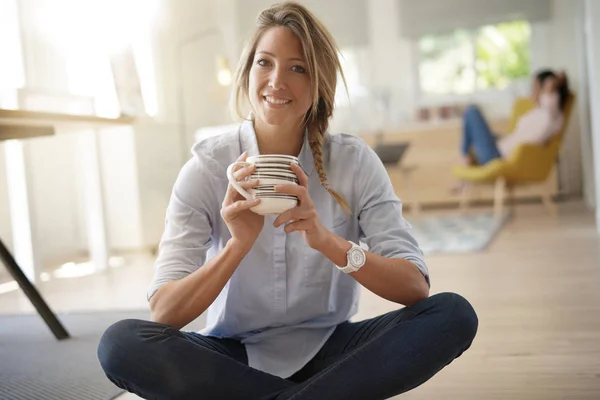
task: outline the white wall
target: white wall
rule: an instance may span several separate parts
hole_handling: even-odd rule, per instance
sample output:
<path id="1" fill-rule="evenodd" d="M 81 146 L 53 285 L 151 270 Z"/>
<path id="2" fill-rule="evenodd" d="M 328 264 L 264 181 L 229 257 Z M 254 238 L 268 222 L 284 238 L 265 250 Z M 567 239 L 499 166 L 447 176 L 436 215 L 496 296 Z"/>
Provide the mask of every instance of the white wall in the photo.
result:
<path id="1" fill-rule="evenodd" d="M 600 108 L 600 22 L 600 3 L 592 0 L 585 0 L 585 19 L 586 39 L 588 59 L 589 87 L 590 99 L 590 109 L 596 111 L 591 114 L 592 118 L 591 123 L 595 179 L 596 219 L 598 231 L 600 231 L 600 192 L 600 114 L 598 111 Z"/>
<path id="2" fill-rule="evenodd" d="M 580 89 L 586 82 L 582 82 L 577 50 L 577 44 L 581 39 L 581 29 L 582 25 L 580 9 L 582 3 L 578 0 L 554 0 L 554 16 L 550 28 L 548 37 L 550 44 L 549 58 L 546 63 L 553 68 L 565 70 L 569 79 L 569 83 L 576 96 L 580 94 Z M 580 196 L 583 191 L 581 152 L 581 130 L 579 117 L 582 103 L 577 102 L 574 108 L 569 122 L 569 126 L 562 147 L 559 160 L 559 179 L 561 192 L 574 196 Z"/>
<path id="3" fill-rule="evenodd" d="M 65 256 L 84 253 L 86 248 L 86 236 L 79 210 L 79 203 L 75 157 L 76 151 L 76 138 L 69 134 L 52 137 L 47 137 L 32 139 L 25 142 L 24 150 L 31 190 L 28 194 L 33 203 L 32 210 L 32 220 L 35 237 L 41 259 L 52 262 L 63 262 Z"/>
<path id="4" fill-rule="evenodd" d="M 369 20 L 369 48 L 372 59 L 369 59 L 370 73 L 369 79 L 372 87 L 375 91 L 385 89 L 390 92 L 390 110 L 394 110 L 384 119 L 391 125 L 396 125 L 415 116 L 413 111 L 416 106 L 416 97 L 418 85 L 414 78 L 414 54 L 413 43 L 400 36 L 398 1 L 392 0 L 382 0 L 380 1 L 369 1 L 367 16 Z"/>
<path id="5" fill-rule="evenodd" d="M 231 43 L 234 13 L 229 12 L 233 0 L 224 0 L 217 2 L 212 0 L 200 1 L 182 0 L 165 2 L 161 11 L 162 18 L 155 28 L 153 42 L 159 100 L 159 112 L 156 120 L 140 119 L 134 124 L 135 138 L 135 153 L 139 195 L 139 209 L 142 228 L 142 242 L 144 247 L 157 246 L 164 228 L 164 217 L 172 188 L 180 168 L 191 156 L 190 151 L 194 133 L 200 126 L 229 123 L 231 119 L 227 113 L 226 98 L 221 87 L 216 87 L 216 57 L 223 52 L 232 56 Z M 186 64 L 182 73 L 182 59 Z M 182 116 L 184 124 L 179 124 Z"/>
<path id="6" fill-rule="evenodd" d="M 367 16 L 369 0 L 296 0 L 303 5 L 319 18 L 333 35 L 338 45 L 342 47 L 368 44 L 368 35 L 369 23 Z M 269 0 L 236 0 L 236 6 L 237 22 L 239 38 L 244 39 L 251 33 L 254 27 L 256 18 L 259 12 L 277 2 Z"/>
<path id="7" fill-rule="evenodd" d="M 140 206 L 138 171 L 135 136 L 133 129 L 129 127 L 112 127 L 101 129 L 98 134 L 98 142 L 99 158 L 104 194 L 104 209 L 106 221 L 106 228 L 107 242 L 110 249 L 118 251 L 139 249 L 144 247 Z"/>
<path id="8" fill-rule="evenodd" d="M 592 123 L 592 114 L 590 96 L 590 76 L 593 72 L 590 72 L 588 63 L 592 54 L 588 48 L 592 39 L 587 33 L 586 9 L 585 0 L 580 0 L 579 14 L 580 26 L 579 25 L 581 39 L 577 43 L 577 50 L 581 81 L 587 83 L 580 85 L 578 96 L 578 104 L 581 139 L 583 193 L 583 197 L 586 204 L 590 209 L 595 209 L 596 205 L 596 187 L 595 183 L 593 146 L 591 125 Z"/>
<path id="9" fill-rule="evenodd" d="M 142 242 L 144 247 L 153 247 L 157 245 L 164 228 L 164 218 L 170 194 L 178 172 L 183 164 L 183 157 L 190 157 L 189 149 L 183 156 L 179 132 L 179 126 L 174 124 L 162 124 L 144 120 L 140 120 L 134 125 L 135 133 L 135 152 L 137 175 L 137 180 L 141 226 Z"/>

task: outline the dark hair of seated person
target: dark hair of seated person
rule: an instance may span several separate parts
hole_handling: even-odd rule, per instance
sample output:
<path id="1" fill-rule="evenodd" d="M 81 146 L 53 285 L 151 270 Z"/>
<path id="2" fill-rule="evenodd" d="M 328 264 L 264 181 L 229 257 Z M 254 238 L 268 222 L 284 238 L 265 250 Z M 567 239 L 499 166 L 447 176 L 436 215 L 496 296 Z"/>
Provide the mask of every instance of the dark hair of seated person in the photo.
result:
<path id="1" fill-rule="evenodd" d="M 539 71 L 535 74 L 535 78 L 539 87 L 542 87 L 547 78 L 554 78 L 557 80 L 556 89 L 558 93 L 559 97 L 559 108 L 563 112 L 570 94 L 567 77 L 564 71 L 556 73 L 549 69 L 544 69 Z"/>

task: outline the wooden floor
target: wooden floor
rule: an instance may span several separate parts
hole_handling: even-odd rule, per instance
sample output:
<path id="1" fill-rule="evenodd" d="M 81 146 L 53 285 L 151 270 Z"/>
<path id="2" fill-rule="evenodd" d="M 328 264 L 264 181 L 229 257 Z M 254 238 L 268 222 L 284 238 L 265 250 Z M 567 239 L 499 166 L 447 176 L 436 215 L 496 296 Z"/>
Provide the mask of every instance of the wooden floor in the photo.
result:
<path id="1" fill-rule="evenodd" d="M 399 397 L 403 399 L 490 400 L 553 400 L 600 399 L 600 242 L 594 224 L 594 216 L 579 203 L 561 204 L 559 218 L 548 217 L 543 207 L 536 205 L 519 206 L 514 217 L 500 233 L 487 251 L 479 254 L 428 257 L 432 280 L 432 294 L 447 291 L 457 292 L 470 300 L 478 314 L 480 322 L 479 331 L 472 348 L 422 386 Z M 60 311 L 91 309 L 146 307 L 145 290 L 152 274 L 151 258 L 136 258 L 123 267 L 112 269 L 105 275 L 65 280 L 54 280 L 41 284 L 41 290 L 51 305 Z M 392 309 L 394 305 L 365 291 L 357 318 L 370 317 Z M 16 291 L 0 295 L 0 313 L 32 312 L 23 294 Z M 129 395 L 121 399 L 137 398 Z"/>
<path id="2" fill-rule="evenodd" d="M 455 291 L 470 300 L 478 314 L 480 322 L 479 332 L 471 349 L 424 385 L 405 395 L 402 399 L 521 399 L 525 400 L 600 399 L 600 286 L 599 239 L 595 231 L 593 214 L 585 211 L 581 206 L 564 206 L 558 219 L 548 218 L 542 208 L 529 206 L 517 209 L 517 215 L 500 234 L 487 252 L 475 255 L 432 257 L 428 260 L 431 271 L 433 292 Z"/>

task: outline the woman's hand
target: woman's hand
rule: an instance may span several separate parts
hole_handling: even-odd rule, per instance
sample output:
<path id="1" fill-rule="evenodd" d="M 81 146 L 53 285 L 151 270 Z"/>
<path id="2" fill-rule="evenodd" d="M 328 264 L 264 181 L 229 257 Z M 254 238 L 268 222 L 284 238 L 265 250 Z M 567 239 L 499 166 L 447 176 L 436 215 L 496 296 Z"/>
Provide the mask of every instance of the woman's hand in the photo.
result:
<path id="1" fill-rule="evenodd" d="M 299 185 L 289 184 L 276 185 L 275 190 L 277 192 L 298 196 L 298 205 L 294 208 L 286 211 L 277 217 L 273 226 L 278 227 L 283 224 L 288 224 L 284 227 L 285 232 L 301 231 L 306 242 L 310 247 L 316 250 L 326 242 L 331 233 L 321 222 L 313 202 L 308 193 L 308 178 L 300 166 L 292 164 L 291 168 L 296 175 L 299 181 Z"/>
<path id="2" fill-rule="evenodd" d="M 229 183 L 224 200 L 222 204 L 221 215 L 235 241 L 245 247 L 249 251 L 259 235 L 264 225 L 264 217 L 251 211 L 250 208 L 260 204 L 260 199 L 246 199 Z M 258 180 L 245 181 L 245 179 L 253 173 L 255 169 L 254 165 L 244 167 L 240 166 L 235 168 L 234 177 L 245 190 L 254 187 L 258 184 Z M 247 154 L 245 151 L 236 161 L 245 161 Z"/>

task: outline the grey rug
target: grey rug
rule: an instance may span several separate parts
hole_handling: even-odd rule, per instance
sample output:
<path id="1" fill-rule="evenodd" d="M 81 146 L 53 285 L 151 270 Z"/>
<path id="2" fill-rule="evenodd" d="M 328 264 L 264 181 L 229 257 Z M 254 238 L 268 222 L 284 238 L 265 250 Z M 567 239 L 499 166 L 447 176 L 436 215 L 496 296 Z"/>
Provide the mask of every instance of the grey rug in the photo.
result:
<path id="1" fill-rule="evenodd" d="M 105 376 L 99 364 L 96 353 L 98 342 L 104 330 L 114 322 L 128 318 L 149 319 L 149 311 L 120 311 L 114 312 L 78 313 L 58 315 L 59 318 L 71 335 L 70 339 L 57 341 L 39 316 L 35 315 L 15 316 L 0 316 L 0 399 L 5 400 L 100 400 L 111 399 L 123 392 L 113 385 Z"/>
<path id="2" fill-rule="evenodd" d="M 425 254 L 462 253 L 484 251 L 497 234 L 510 218 L 511 214 L 507 213 L 497 221 L 490 212 L 461 215 L 457 213 L 436 216 L 426 217 L 419 221 L 411 221 L 413 228 L 412 233 Z"/>

